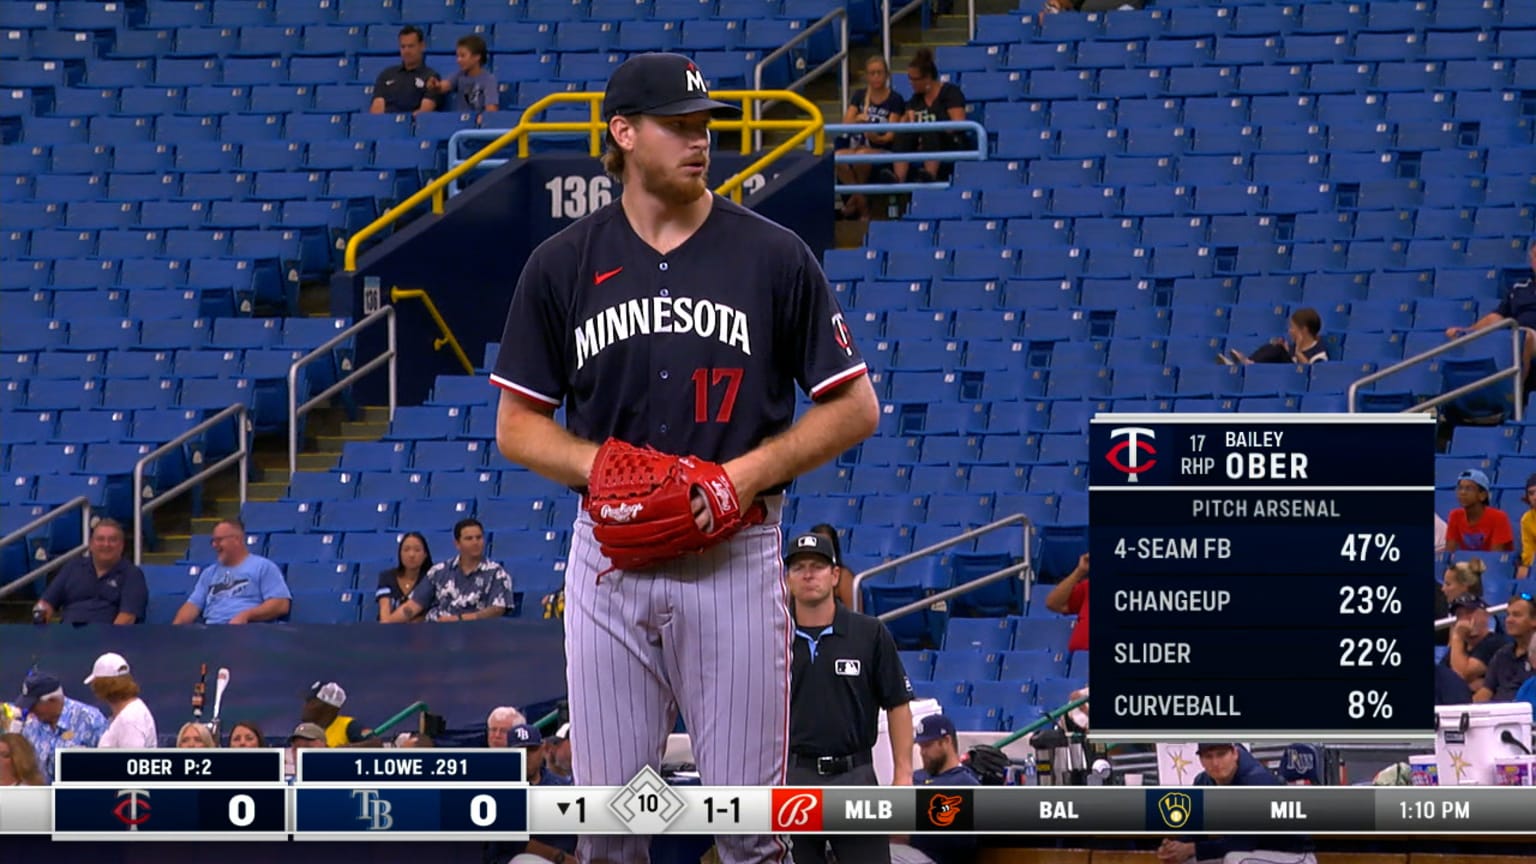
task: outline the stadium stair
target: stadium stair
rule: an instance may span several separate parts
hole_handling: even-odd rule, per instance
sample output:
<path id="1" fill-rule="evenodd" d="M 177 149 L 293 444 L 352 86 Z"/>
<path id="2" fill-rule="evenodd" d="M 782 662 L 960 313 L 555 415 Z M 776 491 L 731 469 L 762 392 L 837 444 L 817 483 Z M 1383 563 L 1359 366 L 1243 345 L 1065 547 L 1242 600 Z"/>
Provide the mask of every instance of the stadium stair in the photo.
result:
<path id="1" fill-rule="evenodd" d="M 388 429 L 388 409 L 384 406 L 360 407 L 358 420 L 347 420 L 344 410 L 334 407 L 318 408 L 309 418 L 311 434 L 310 445 L 299 453 L 298 467 L 299 471 L 328 471 L 336 467 L 346 442 L 380 440 Z M 203 514 L 179 520 L 174 530 L 162 534 L 158 549 L 144 555 L 144 564 L 175 564 L 187 551 L 191 536 L 208 536 L 220 519 L 239 515 L 238 484 L 231 474 L 209 482 Z M 247 487 L 247 500 L 254 502 L 281 501 L 286 495 L 290 480 L 285 439 L 258 440 L 254 448 L 254 477 Z"/>

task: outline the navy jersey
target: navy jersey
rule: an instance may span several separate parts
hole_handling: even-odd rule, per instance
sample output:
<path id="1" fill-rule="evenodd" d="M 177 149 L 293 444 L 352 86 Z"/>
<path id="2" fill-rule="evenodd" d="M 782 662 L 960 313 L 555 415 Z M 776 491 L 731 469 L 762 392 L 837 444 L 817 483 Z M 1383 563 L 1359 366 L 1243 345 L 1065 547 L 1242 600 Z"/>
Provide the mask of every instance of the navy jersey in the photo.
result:
<path id="1" fill-rule="evenodd" d="M 820 266 L 809 248 L 792 232 L 717 195 L 708 218 L 685 243 L 663 256 L 635 234 L 617 200 L 544 241 L 526 263 L 513 297 L 492 382 L 547 409 L 565 404 L 567 428 L 576 436 L 599 443 L 611 436 L 634 445 L 725 463 L 789 427 L 796 407 L 796 385 L 815 398 L 865 373 L 865 366 Z"/>
<path id="2" fill-rule="evenodd" d="M 1523 327 L 1536 327 L 1536 280 L 1528 279 L 1516 283 L 1507 291 L 1496 310 L 1502 317 L 1516 319 Z"/>

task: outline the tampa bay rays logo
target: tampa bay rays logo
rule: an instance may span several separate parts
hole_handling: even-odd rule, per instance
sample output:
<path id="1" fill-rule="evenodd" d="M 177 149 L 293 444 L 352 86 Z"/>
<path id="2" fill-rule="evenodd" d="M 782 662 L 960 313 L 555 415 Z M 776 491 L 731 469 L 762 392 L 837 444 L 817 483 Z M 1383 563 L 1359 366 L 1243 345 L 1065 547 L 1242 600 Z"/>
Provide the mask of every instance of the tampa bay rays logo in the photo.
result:
<path id="1" fill-rule="evenodd" d="M 685 74 L 686 88 L 687 92 L 691 93 L 696 92 L 707 94 L 707 88 L 702 73 L 695 64 L 689 63 L 686 68 Z"/>

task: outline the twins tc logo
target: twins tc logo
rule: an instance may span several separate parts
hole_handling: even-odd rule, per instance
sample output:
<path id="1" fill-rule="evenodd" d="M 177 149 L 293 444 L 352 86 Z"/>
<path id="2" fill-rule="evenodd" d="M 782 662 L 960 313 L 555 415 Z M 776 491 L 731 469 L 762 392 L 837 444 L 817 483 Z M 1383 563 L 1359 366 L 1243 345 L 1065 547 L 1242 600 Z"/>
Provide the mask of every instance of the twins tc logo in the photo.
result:
<path id="1" fill-rule="evenodd" d="M 1121 438 L 1125 439 L 1111 447 L 1105 457 L 1112 467 L 1126 475 L 1127 483 L 1138 483 L 1138 475 L 1155 466 L 1157 462 L 1155 458 L 1157 451 L 1149 441 L 1156 438 L 1154 430 L 1143 427 L 1121 427 L 1111 430 L 1110 435 L 1111 439 Z"/>
<path id="2" fill-rule="evenodd" d="M 139 826 L 149 821 L 151 814 L 150 791 L 141 789 L 126 789 L 117 791 L 115 798 L 121 799 L 110 813 L 130 831 L 137 831 Z"/>

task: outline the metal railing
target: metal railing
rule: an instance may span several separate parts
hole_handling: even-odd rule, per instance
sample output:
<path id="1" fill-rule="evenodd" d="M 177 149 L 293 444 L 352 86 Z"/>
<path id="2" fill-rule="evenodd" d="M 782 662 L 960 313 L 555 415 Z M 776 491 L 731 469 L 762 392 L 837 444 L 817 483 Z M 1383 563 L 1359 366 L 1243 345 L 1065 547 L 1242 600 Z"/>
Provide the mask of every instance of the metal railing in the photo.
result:
<path id="1" fill-rule="evenodd" d="M 808 40 L 817 32 L 832 25 L 834 21 L 839 22 L 839 46 L 833 56 L 788 84 L 785 89 L 797 92 L 805 85 L 817 79 L 834 65 L 840 66 L 839 104 L 847 104 L 849 91 L 850 73 L 848 62 L 849 50 L 849 26 L 846 5 L 831 11 L 787 42 L 764 57 L 755 65 L 753 75 L 753 89 L 762 90 L 764 70 L 779 57 L 785 56 L 796 46 Z M 771 101 L 763 101 L 756 104 L 757 117 L 778 103 Z M 757 129 L 753 135 L 753 149 L 762 149 L 762 129 Z"/>
<path id="2" fill-rule="evenodd" d="M 877 616 L 880 620 L 887 621 L 929 608 L 933 605 L 1004 579 L 1022 574 L 1025 578 L 1024 590 L 1027 597 L 1033 577 L 1032 556 L 1033 525 L 1027 516 L 1021 513 L 1003 518 L 875 566 L 855 576 L 853 587 L 854 611 L 862 611 L 862 586 L 871 577 L 999 529 L 1016 524 L 1022 526 L 1022 561 Z"/>
<path id="3" fill-rule="evenodd" d="M 23 526 L 0 538 L 0 548 L 25 539 L 30 532 L 51 522 L 78 506 L 82 512 L 82 539 L 79 545 L 60 555 L 55 556 L 40 566 L 0 587 L 0 599 L 13 594 L 38 579 L 44 577 L 60 568 L 70 560 L 88 551 L 91 530 L 92 510 L 89 500 L 83 496 L 78 496 L 37 517 Z"/>
<path id="4" fill-rule="evenodd" d="M 988 138 L 985 127 L 974 121 L 946 121 L 929 122 L 829 124 L 824 129 L 831 134 L 859 134 L 871 132 L 926 132 L 969 131 L 974 135 L 975 147 L 965 150 L 896 153 L 891 152 L 834 154 L 836 164 L 878 164 L 972 161 L 984 161 L 987 157 Z M 947 182 L 925 182 L 838 184 L 834 187 L 837 193 L 883 194 L 915 191 L 921 189 L 949 189 L 952 183 Z"/>
<path id="5" fill-rule="evenodd" d="M 474 375 L 475 368 L 428 293 L 422 289 L 402 289 L 397 286 L 392 286 L 390 298 L 391 302 L 397 304 L 403 300 L 413 299 L 420 300 L 442 335 L 433 341 L 434 351 L 440 351 L 446 346 L 451 348 L 453 353 L 467 374 Z"/>
<path id="6" fill-rule="evenodd" d="M 388 399 L 389 419 L 393 420 L 397 404 L 397 336 L 394 306 L 385 305 L 334 336 L 293 363 L 288 371 L 288 450 L 290 478 L 297 470 L 299 430 L 299 419 L 323 401 L 384 364 L 388 367 Z M 351 371 L 329 387 L 300 404 L 298 400 L 298 376 L 301 369 L 318 358 L 329 355 L 330 350 L 380 320 L 386 321 L 387 333 L 386 350 L 377 357 Z"/>
<path id="7" fill-rule="evenodd" d="M 430 198 L 433 213 L 442 214 L 449 186 L 478 166 L 494 167 L 506 161 L 490 163 L 490 157 L 515 142 L 519 159 L 529 157 L 529 136 L 536 132 L 588 132 L 590 155 L 600 156 L 606 125 L 600 115 L 603 93 L 552 93 L 530 104 L 515 127 L 505 131 L 461 131 L 450 138 L 450 169 L 347 239 L 343 269 L 355 272 L 361 244 Z M 716 90 L 711 93 L 712 99 L 742 102 L 742 119 L 711 121 L 711 130 L 741 132 L 742 154 L 751 154 L 752 130 L 797 130 L 791 138 L 724 182 L 715 192 L 741 203 L 743 182 L 789 151 L 814 137 L 814 152 L 819 155 L 824 150 L 823 117 L 816 105 L 793 91 Z M 751 103 L 761 100 L 789 101 L 808 115 L 804 120 L 771 120 L 756 118 Z M 541 121 L 529 119 L 552 106 L 564 103 L 586 103 L 589 107 L 589 119 L 582 121 Z M 493 138 L 492 142 L 465 160 L 455 163 L 455 142 L 470 139 Z"/>
<path id="8" fill-rule="evenodd" d="M 1449 616 L 1443 618 L 1437 619 L 1434 624 L 1434 629 L 1438 631 L 1450 629 L 1456 623 L 1457 619 L 1453 616 Z M 1508 606 L 1508 602 L 1486 607 L 1486 611 L 1491 615 L 1495 615 L 1507 611 Z"/>
<path id="9" fill-rule="evenodd" d="M 133 473 L 134 516 L 133 521 L 134 564 L 143 564 L 143 524 L 146 517 L 161 506 L 202 482 L 208 477 L 237 462 L 239 466 L 239 500 L 242 506 L 246 501 L 249 470 L 249 432 L 246 406 L 236 403 L 211 416 L 142 457 L 135 465 Z M 234 418 L 237 425 L 237 446 L 235 451 L 211 465 L 207 465 L 171 489 L 162 491 L 148 500 L 143 500 L 145 466 L 229 418 Z"/>
<path id="10" fill-rule="evenodd" d="M 1421 402 L 1406 410 L 1405 413 L 1422 412 L 1439 406 L 1481 389 L 1506 378 L 1513 379 L 1514 418 L 1517 423 L 1523 420 L 1524 404 L 1523 382 L 1524 374 L 1524 344 L 1527 333 L 1536 334 L 1536 330 L 1520 326 L 1516 319 L 1505 319 L 1496 323 L 1470 332 L 1416 355 L 1364 376 L 1351 384 L 1347 392 L 1347 409 L 1349 413 L 1357 413 L 1356 397 L 1362 387 L 1417 365 L 1462 346 L 1494 334 L 1499 330 L 1512 330 L 1513 365 L 1477 380 Z"/>

